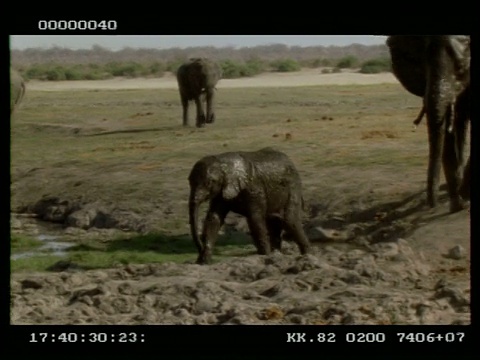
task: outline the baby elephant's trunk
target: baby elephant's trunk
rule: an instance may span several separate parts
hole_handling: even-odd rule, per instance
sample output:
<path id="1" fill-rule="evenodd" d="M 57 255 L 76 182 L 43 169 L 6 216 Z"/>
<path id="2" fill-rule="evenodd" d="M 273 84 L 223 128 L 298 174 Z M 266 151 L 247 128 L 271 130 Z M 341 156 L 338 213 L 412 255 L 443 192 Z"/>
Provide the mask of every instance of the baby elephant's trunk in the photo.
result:
<path id="1" fill-rule="evenodd" d="M 199 253 L 201 253 L 203 249 L 203 248 L 198 235 L 197 225 L 198 213 L 198 205 L 194 202 L 190 201 L 189 208 L 189 217 L 191 234 L 194 242 L 197 248 Z"/>
<path id="2" fill-rule="evenodd" d="M 198 227 L 197 229 L 198 221 L 198 212 L 200 205 L 203 201 L 203 199 L 199 198 L 199 193 L 194 189 L 192 189 L 190 194 L 189 203 L 189 218 L 191 234 L 194 242 L 200 255 L 203 251 L 203 246 L 198 235 Z"/>

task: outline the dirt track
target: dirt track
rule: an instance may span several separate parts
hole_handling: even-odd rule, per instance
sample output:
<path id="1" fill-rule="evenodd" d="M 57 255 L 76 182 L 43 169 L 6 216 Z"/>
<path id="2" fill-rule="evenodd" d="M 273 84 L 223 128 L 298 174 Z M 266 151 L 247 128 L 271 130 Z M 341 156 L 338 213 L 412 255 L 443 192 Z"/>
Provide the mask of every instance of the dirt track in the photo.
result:
<path id="1" fill-rule="evenodd" d="M 265 73 L 251 78 L 229 79 L 222 79 L 217 86 L 218 89 L 225 88 L 260 87 L 308 86 L 319 85 L 373 84 L 390 83 L 396 83 L 397 81 L 391 73 L 369 74 L 363 74 L 350 72 L 346 72 L 329 74 L 322 74 L 320 69 L 310 70 L 311 69 L 298 72 L 286 73 Z M 71 81 L 50 82 L 33 81 L 29 82 L 29 89 L 43 91 L 60 91 L 82 89 L 100 89 L 104 90 L 111 89 L 156 89 L 154 88 L 173 89 L 178 87 L 175 77 L 167 73 L 164 77 L 152 79 L 133 79 L 117 78 L 109 80 Z"/>

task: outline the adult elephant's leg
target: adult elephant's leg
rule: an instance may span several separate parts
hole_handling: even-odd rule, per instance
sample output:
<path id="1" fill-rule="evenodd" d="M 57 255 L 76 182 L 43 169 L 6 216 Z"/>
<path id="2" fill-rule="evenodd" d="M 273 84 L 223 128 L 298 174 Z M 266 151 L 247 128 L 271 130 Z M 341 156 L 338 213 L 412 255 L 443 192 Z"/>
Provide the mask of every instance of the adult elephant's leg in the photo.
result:
<path id="1" fill-rule="evenodd" d="M 459 192 L 463 199 L 468 200 L 470 199 L 470 171 L 471 173 L 470 166 L 470 156 L 465 167 L 462 180 L 462 183 L 460 187 Z"/>
<path id="2" fill-rule="evenodd" d="M 455 134 L 447 131 L 445 137 L 443 155 L 443 164 L 444 172 L 447 184 L 447 188 L 450 199 L 450 212 L 456 212 L 463 209 L 463 203 L 460 197 L 459 192 L 461 177 L 461 166 L 455 143 Z"/>
<path id="3" fill-rule="evenodd" d="M 181 96 L 182 107 L 183 111 L 183 126 L 188 126 L 188 114 L 189 102 L 187 98 L 183 96 Z"/>
<path id="4" fill-rule="evenodd" d="M 205 113 L 203 108 L 203 104 L 201 99 L 201 95 L 197 95 L 199 96 L 195 97 L 195 101 L 197 113 L 196 118 L 196 125 L 197 127 L 201 127 L 205 126 Z"/>
<path id="5" fill-rule="evenodd" d="M 453 124 L 451 120 L 455 117 L 454 110 L 454 103 L 457 99 L 458 92 L 457 88 L 460 84 L 455 81 L 455 72 L 456 66 L 452 58 L 450 48 L 450 38 L 447 36 L 426 36 L 427 43 L 425 52 L 426 60 L 426 87 L 424 101 L 426 111 L 429 140 L 429 156 L 427 186 L 427 196 L 430 207 L 435 207 L 438 202 L 437 198 L 440 176 L 440 168 L 442 164 L 442 155 L 443 157 L 443 163 L 449 166 L 448 170 L 444 168 L 444 171 L 447 176 L 447 186 L 452 186 L 453 175 L 452 170 L 456 165 L 449 160 L 454 154 L 454 142 L 449 140 L 449 145 L 453 147 L 444 152 L 444 146 L 447 123 L 449 127 Z M 454 208 L 457 204 L 451 204 Z M 452 199 L 453 193 L 450 193 Z"/>
<path id="6" fill-rule="evenodd" d="M 206 92 L 206 122 L 209 123 L 214 123 L 215 119 L 214 104 L 214 91 L 216 91 L 212 88 L 213 89 L 207 89 Z"/>
<path id="7" fill-rule="evenodd" d="M 455 116 L 453 125 L 453 129 L 455 137 L 456 154 L 459 160 L 459 166 L 462 167 L 465 165 L 464 156 L 464 152 L 466 140 L 467 128 L 470 116 L 470 112 L 469 109 L 470 105 L 469 96 L 469 92 L 465 90 L 458 98 L 455 108 Z"/>
<path id="8" fill-rule="evenodd" d="M 464 205 L 461 198 L 462 193 L 466 196 L 466 190 L 463 186 L 462 181 L 462 169 L 464 165 L 464 153 L 467 128 L 469 116 L 469 97 L 467 92 L 463 92 L 458 98 L 454 107 L 453 128 L 451 132 L 447 130 L 445 137 L 445 147 L 443 157 L 443 164 L 450 200 L 450 211 L 455 212 L 463 209 Z"/>
<path id="9" fill-rule="evenodd" d="M 218 235 L 218 232 L 224 223 L 225 218 L 228 213 L 228 209 L 224 205 L 220 203 L 211 203 L 204 222 L 201 239 L 203 248 L 197 260 L 197 263 L 202 264 L 209 263 L 211 259 L 213 248 Z"/>
<path id="10" fill-rule="evenodd" d="M 429 157 L 427 175 L 427 199 L 429 206 L 433 208 L 437 206 L 437 197 L 442 160 L 442 156 L 444 145 L 445 132 L 446 132 L 445 122 L 442 118 L 436 117 L 433 120 L 427 109 L 427 122 L 429 146 Z"/>

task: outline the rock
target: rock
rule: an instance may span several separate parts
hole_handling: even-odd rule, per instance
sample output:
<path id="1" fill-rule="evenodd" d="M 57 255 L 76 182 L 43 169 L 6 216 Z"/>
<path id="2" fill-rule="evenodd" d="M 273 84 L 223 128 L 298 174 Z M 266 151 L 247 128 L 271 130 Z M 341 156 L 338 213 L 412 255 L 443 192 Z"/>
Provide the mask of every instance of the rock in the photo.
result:
<path id="1" fill-rule="evenodd" d="M 78 287 L 82 285 L 84 283 L 85 277 L 77 273 L 64 273 L 62 277 L 63 281 L 71 287 Z"/>
<path id="2" fill-rule="evenodd" d="M 285 314 L 281 308 L 275 305 L 274 305 L 264 309 L 258 313 L 257 312 L 257 317 L 261 320 L 275 320 L 283 318 Z"/>
<path id="3" fill-rule="evenodd" d="M 446 256 L 447 257 L 452 259 L 459 260 L 466 257 L 466 250 L 461 245 L 457 245 L 452 248 L 451 248 Z"/>
<path id="4" fill-rule="evenodd" d="M 64 233 L 65 235 L 69 235 L 76 236 L 83 235 L 86 233 L 85 230 L 79 228 L 77 227 L 69 226 L 65 228 Z"/>
<path id="5" fill-rule="evenodd" d="M 450 303 L 452 307 L 456 308 L 460 308 L 465 306 L 469 306 L 470 301 L 459 289 L 452 287 L 444 286 L 437 289 L 433 298 L 436 299 L 448 298 Z"/>
<path id="6" fill-rule="evenodd" d="M 342 317 L 341 322 L 341 324 L 346 325 L 351 325 L 355 324 L 355 319 L 353 315 L 351 314 L 346 314 Z"/>
<path id="7" fill-rule="evenodd" d="M 35 289 L 39 289 L 43 287 L 43 285 L 39 282 L 35 280 L 26 279 L 21 282 L 22 289 L 29 289 L 27 288 Z"/>
<path id="8" fill-rule="evenodd" d="M 290 322 L 290 323 L 295 324 L 303 325 L 307 323 L 306 319 L 304 316 L 297 314 L 292 314 L 285 318 Z"/>
<path id="9" fill-rule="evenodd" d="M 69 305 L 79 300 L 83 300 L 83 299 L 98 295 L 105 294 L 105 292 L 103 288 L 99 286 L 98 287 L 87 289 L 81 289 L 74 291 L 69 301 Z M 92 303 L 93 305 L 93 300 Z"/>
<path id="10" fill-rule="evenodd" d="M 356 271 L 350 270 L 343 275 L 339 279 L 348 284 L 360 284 L 364 282 L 364 281 L 360 275 Z"/>
<path id="11" fill-rule="evenodd" d="M 344 290 L 346 291 L 342 291 L 331 294 L 333 295 L 328 296 L 328 299 L 335 300 L 339 300 L 343 298 L 358 297 L 358 294 L 355 292 L 348 290 Z"/>
<path id="12" fill-rule="evenodd" d="M 207 312 L 214 312 L 214 311 L 218 304 L 217 302 L 212 300 L 208 298 L 204 298 L 200 297 L 197 301 L 194 307 L 194 312 L 195 314 L 199 314 Z"/>
<path id="13" fill-rule="evenodd" d="M 68 215 L 79 208 L 79 204 L 66 200 L 61 200 L 57 197 L 49 196 L 45 196 L 33 205 L 31 211 L 39 216 L 42 220 L 54 222 L 64 222 Z"/>
<path id="14" fill-rule="evenodd" d="M 272 287 L 267 289 L 261 293 L 260 294 L 261 296 L 268 297 L 273 297 L 280 293 L 281 291 L 281 286 L 278 284 L 277 284 Z"/>
<path id="15" fill-rule="evenodd" d="M 94 219 L 97 215 L 97 209 L 90 207 L 88 208 L 84 208 L 74 212 L 68 216 L 66 220 L 66 224 L 71 227 L 81 228 L 86 230 L 93 226 Z"/>
<path id="16" fill-rule="evenodd" d="M 325 229 L 320 226 L 316 226 L 305 230 L 306 234 L 311 242 L 316 242 L 339 241 L 345 241 L 348 239 L 348 235 L 342 231 L 331 229 Z"/>
<path id="17" fill-rule="evenodd" d="M 329 319 L 333 316 L 338 315 L 344 315 L 346 311 L 345 307 L 340 305 L 332 305 L 325 310 L 322 315 L 324 319 L 328 320 Z"/>
<path id="18" fill-rule="evenodd" d="M 304 314 L 308 312 L 318 310 L 319 306 L 320 308 L 319 304 L 315 303 L 304 303 L 295 306 L 286 312 L 288 313 L 286 314 Z"/>
<path id="19" fill-rule="evenodd" d="M 280 270 L 276 267 L 272 265 L 266 265 L 257 275 L 257 279 L 267 278 L 275 275 L 280 274 Z"/>
<path id="20" fill-rule="evenodd" d="M 385 243 L 378 243 L 373 245 L 372 248 L 373 248 L 378 251 L 380 256 L 385 258 L 389 260 L 395 260 L 397 256 L 399 253 L 399 245 L 393 242 L 387 242 Z"/>
<path id="21" fill-rule="evenodd" d="M 75 263 L 70 260 L 60 260 L 47 268 L 48 271 L 52 271 L 59 272 L 70 270 L 79 270 L 83 269 L 81 266 Z"/>
<path id="22" fill-rule="evenodd" d="M 133 303 L 129 301 L 128 297 L 122 296 L 116 296 L 116 298 L 112 301 L 112 305 L 114 309 L 115 309 L 117 313 L 124 313 L 126 314 L 132 312 L 134 305 Z"/>
<path id="23" fill-rule="evenodd" d="M 132 285 L 128 283 L 121 283 L 117 288 L 119 293 L 125 295 L 136 295 L 138 294 L 138 290 L 132 287 Z"/>

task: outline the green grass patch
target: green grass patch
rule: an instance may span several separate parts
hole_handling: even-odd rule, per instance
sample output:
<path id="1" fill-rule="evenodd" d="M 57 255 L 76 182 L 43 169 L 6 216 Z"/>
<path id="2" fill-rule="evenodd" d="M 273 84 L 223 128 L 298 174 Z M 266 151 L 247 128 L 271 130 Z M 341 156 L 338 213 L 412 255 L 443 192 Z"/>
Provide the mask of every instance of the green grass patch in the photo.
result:
<path id="1" fill-rule="evenodd" d="M 18 260 L 11 260 L 10 264 L 11 272 L 40 272 L 47 271 L 47 269 L 56 263 L 60 260 L 64 260 L 65 259 L 57 256 L 49 255 L 39 255 L 33 257 L 17 259 Z"/>
<path id="2" fill-rule="evenodd" d="M 156 263 L 172 262 L 177 263 L 194 262 L 198 254 L 190 235 L 183 235 L 175 236 L 158 233 L 131 237 L 121 237 L 107 241 L 101 241 L 97 239 L 85 240 L 66 250 L 67 256 L 53 256 L 46 253 L 40 253 L 33 257 L 11 260 L 11 271 L 48 271 L 50 267 L 59 261 L 69 261 L 84 269 L 92 269 L 109 268 L 121 265 L 133 264 Z M 214 249 L 215 260 L 225 259 L 234 256 L 244 256 L 256 252 L 248 234 L 234 233 L 227 235 L 220 235 L 217 240 Z M 32 242 L 23 239 L 22 243 L 26 245 L 20 247 L 22 251 L 34 249 L 26 246 Z M 17 245 L 20 240 L 16 240 Z"/>
<path id="3" fill-rule="evenodd" d="M 33 250 L 37 248 L 43 244 L 43 242 L 30 236 L 25 235 L 13 234 L 11 236 L 11 249 L 12 253 L 24 252 L 25 251 Z"/>

